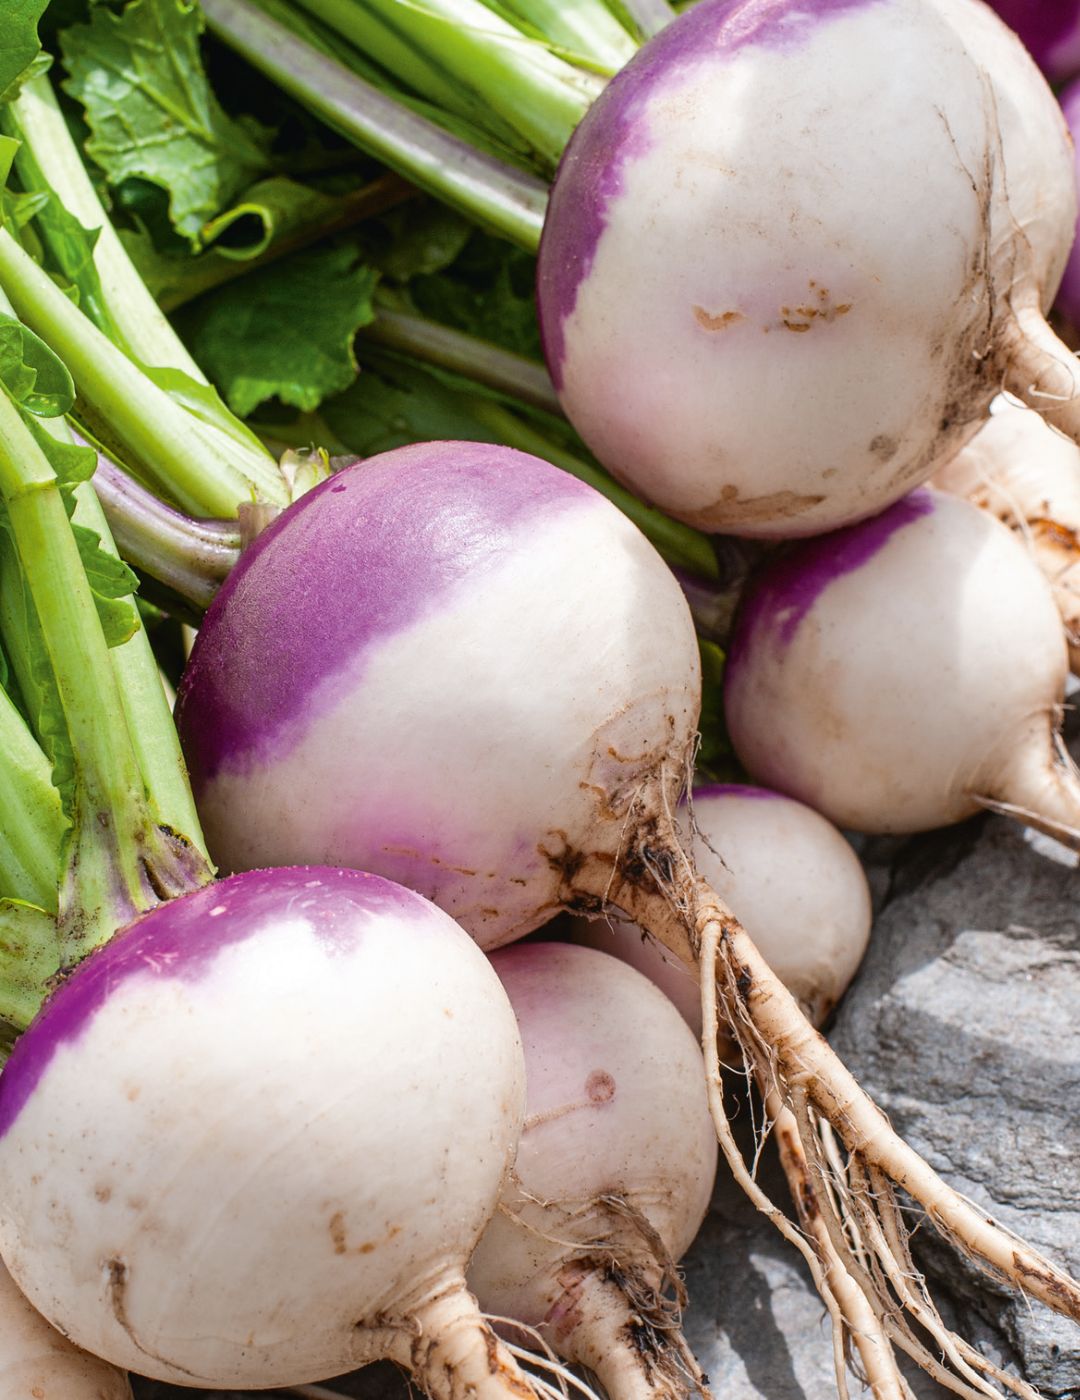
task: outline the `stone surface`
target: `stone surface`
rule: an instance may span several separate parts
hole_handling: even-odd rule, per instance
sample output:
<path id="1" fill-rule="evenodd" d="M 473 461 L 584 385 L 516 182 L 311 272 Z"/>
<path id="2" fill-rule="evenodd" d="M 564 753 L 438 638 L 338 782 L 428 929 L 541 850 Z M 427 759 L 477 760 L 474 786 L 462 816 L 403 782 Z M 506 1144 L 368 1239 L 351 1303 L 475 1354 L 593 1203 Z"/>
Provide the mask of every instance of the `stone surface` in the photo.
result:
<path id="1" fill-rule="evenodd" d="M 987 820 L 910 842 L 890 860 L 884 906 L 876 920 L 870 953 L 836 1020 L 830 1039 L 904 1135 L 949 1182 L 1069 1271 L 1080 1275 L 1080 883 L 1073 854 L 999 820 Z M 963 1265 L 924 1231 L 921 1263 L 953 1292 L 963 1324 L 971 1326 L 971 1309 L 1001 1333 L 1027 1379 L 1049 1397 L 1080 1396 L 1080 1328 L 1004 1291 Z"/>
<path id="2" fill-rule="evenodd" d="M 835 1022 L 833 1042 L 900 1129 L 948 1180 L 1061 1263 L 1080 1275 L 1080 881 L 1075 857 L 994 818 L 910 841 L 875 841 L 863 847 L 879 911 L 870 953 Z M 685 1329 L 719 1400 L 834 1400 L 830 1327 L 802 1263 L 726 1177 L 722 1168 L 712 1210 L 684 1264 L 690 1300 Z M 1025 1375 L 1050 1400 L 1080 1400 L 1080 1329 L 1004 1293 L 921 1230 L 919 1258 L 949 1319 L 997 1360 Z M 405 1400 L 407 1388 L 392 1367 L 382 1365 L 328 1384 L 327 1389 L 362 1400 Z M 201 1392 L 136 1381 L 136 1400 L 184 1400 Z M 909 1371 L 916 1400 L 941 1400 L 948 1392 Z M 761 1180 L 780 1203 L 783 1181 L 766 1159 Z M 241 1400 L 217 1391 L 211 1400 Z M 851 1395 L 865 1393 L 852 1376 Z"/>

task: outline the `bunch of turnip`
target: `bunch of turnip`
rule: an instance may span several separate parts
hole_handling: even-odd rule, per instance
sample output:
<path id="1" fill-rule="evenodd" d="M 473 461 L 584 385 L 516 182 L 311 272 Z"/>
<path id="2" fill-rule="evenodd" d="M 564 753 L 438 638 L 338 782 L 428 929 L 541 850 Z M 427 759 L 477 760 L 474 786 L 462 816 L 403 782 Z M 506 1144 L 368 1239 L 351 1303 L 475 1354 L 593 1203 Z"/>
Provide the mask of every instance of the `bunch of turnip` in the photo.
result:
<path id="1" fill-rule="evenodd" d="M 218 861 L 233 869 L 289 860 L 334 861 L 388 874 L 434 898 L 490 949 L 535 928 L 561 907 L 596 913 L 611 905 L 631 916 L 700 974 L 707 1084 L 715 1126 L 732 1168 L 746 1180 L 722 1100 L 716 1033 L 725 1022 L 766 1095 L 790 1114 L 793 1148 L 819 1171 L 832 1171 L 818 1126 L 828 1124 L 847 1150 L 849 1177 L 873 1181 L 872 1191 L 822 1191 L 818 1200 L 838 1257 L 818 1278 L 830 1305 L 855 1332 L 873 1315 L 881 1338 L 912 1349 L 933 1370 L 934 1358 L 891 1320 L 897 1304 L 946 1337 L 929 1301 L 911 1288 L 890 1183 L 899 1183 L 966 1252 L 1052 1306 L 1080 1318 L 1080 1288 L 999 1229 L 949 1188 L 900 1140 L 804 1016 L 736 919 L 692 868 L 673 818 L 689 763 L 699 704 L 698 659 L 692 624 L 679 587 L 650 546 L 610 503 L 545 462 L 490 445 L 445 443 L 404 448 L 346 469 L 283 513 L 248 549 L 206 616 L 182 685 L 177 714 L 211 848 Z M 845 1218 L 878 1261 L 871 1276 L 845 1246 Z M 957 1339 L 948 1340 L 965 1376 L 987 1366 Z M 903 1393 L 895 1365 L 886 1357 L 880 1395 Z"/>

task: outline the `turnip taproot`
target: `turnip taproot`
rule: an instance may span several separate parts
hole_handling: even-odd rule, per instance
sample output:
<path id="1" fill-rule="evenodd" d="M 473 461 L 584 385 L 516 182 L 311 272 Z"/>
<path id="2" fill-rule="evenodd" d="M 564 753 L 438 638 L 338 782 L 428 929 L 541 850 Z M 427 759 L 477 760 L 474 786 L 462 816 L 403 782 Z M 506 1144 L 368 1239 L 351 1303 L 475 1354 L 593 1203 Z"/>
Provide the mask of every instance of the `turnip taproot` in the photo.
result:
<path id="1" fill-rule="evenodd" d="M 482 1321 L 464 1283 L 464 1264 L 493 1209 L 517 1144 L 524 1104 L 523 1063 L 514 1017 L 497 978 L 474 943 L 446 915 L 412 892 L 362 872 L 308 868 L 243 874 L 161 906 L 120 933 L 63 982 L 19 1041 L 0 1079 L 0 1248 L 10 1272 L 34 1304 L 74 1342 L 124 1368 L 186 1385 L 254 1388 L 318 1380 L 385 1356 L 400 1362 L 432 1396 L 530 1394 L 523 1377 Z"/>
<path id="2" fill-rule="evenodd" d="M 561 1356 L 590 1367 L 613 1400 L 687 1395 L 702 1379 L 677 1325 L 676 1303 L 682 1293 L 674 1268 L 699 1228 L 710 1199 L 718 1150 L 703 1085 L 700 1051 L 673 1006 L 638 972 L 595 950 L 555 943 L 527 943 L 497 951 L 491 959 L 514 1008 L 524 1045 L 526 1072 L 526 1119 L 512 1177 L 470 1263 L 468 1281 L 484 1311 L 532 1325 Z"/>
<path id="3" fill-rule="evenodd" d="M 131 1400 L 131 1389 L 125 1376 L 107 1363 L 80 1350 L 53 1328 L 29 1302 L 0 1264 L 0 1387 L 6 1400 Z"/>
<path id="4" fill-rule="evenodd" d="M 875 513 L 921 482 L 973 432 L 1002 381 L 1069 431 L 1080 431 L 1080 370 L 1044 324 L 1073 236 L 1076 207 L 1071 148 L 1060 110 L 1035 64 L 1005 26 L 975 0 L 836 0 L 810 7 L 798 0 L 703 0 L 654 38 L 610 83 L 575 130 L 555 180 L 539 253 L 538 296 L 546 357 L 566 412 L 591 449 L 620 480 L 676 517 L 708 530 L 773 537 L 815 534 Z"/>
<path id="5" fill-rule="evenodd" d="M 1022 539 L 1050 583 L 1063 622 L 1073 673 L 1080 673 L 1080 446 L 1052 429 L 1038 415 L 1002 397 L 996 401 L 990 418 L 966 447 L 935 473 L 930 485 L 964 497 L 996 516 Z"/>
<path id="6" fill-rule="evenodd" d="M 870 892 L 860 862 L 849 844 L 831 824 L 813 809 L 769 789 L 738 785 L 703 785 L 694 789 L 692 803 L 680 810 L 679 825 L 699 872 L 732 909 L 751 934 L 763 956 L 815 1025 L 822 1024 L 848 985 L 866 949 L 871 923 Z M 632 924 L 603 918 L 575 921 L 574 938 L 619 957 L 650 977 L 673 1000 L 697 1035 L 701 1030 L 701 1001 L 695 973 Z"/>
<path id="7" fill-rule="evenodd" d="M 1050 586 L 1024 546 L 1008 529 L 967 501 L 922 488 L 872 520 L 798 546 L 765 568 L 745 597 L 733 637 L 725 677 L 725 711 L 736 752 L 754 778 L 813 806 L 839 825 L 869 832 L 913 832 L 959 821 L 985 807 L 1007 812 L 1062 839 L 1080 843 L 1080 780 L 1057 735 L 1068 665 L 1065 638 Z"/>
<path id="8" fill-rule="evenodd" d="M 721 1094 L 716 1035 L 721 1018 L 738 1039 L 748 1065 L 792 1110 L 807 1158 L 832 1170 L 815 1144 L 818 1114 L 848 1148 L 850 1173 L 863 1167 L 882 1178 L 868 1202 L 886 1222 L 875 1235 L 859 1224 L 868 1249 L 886 1255 L 873 1277 L 848 1256 L 842 1268 L 863 1306 L 892 1313 L 891 1269 L 907 1267 L 892 1228 L 890 1180 L 900 1183 L 951 1238 L 1025 1291 L 1080 1319 L 1080 1286 L 995 1226 L 946 1185 L 895 1133 L 805 1017 L 748 936 L 685 856 L 672 815 L 690 763 L 700 696 L 698 648 L 682 590 L 654 551 L 612 504 L 540 459 L 486 445 L 441 443 L 396 450 L 347 469 L 285 511 L 248 551 L 208 612 L 181 688 L 177 713 L 212 851 L 228 865 L 303 858 L 373 864 L 430 894 L 490 948 L 538 926 L 560 907 L 598 913 L 611 905 L 633 917 L 687 963 L 699 962 L 709 1102 L 726 1157 L 749 1191 L 756 1191 L 731 1137 Z M 822 1210 L 842 1217 L 868 1203 L 849 1203 L 846 1188 L 821 1192 Z M 856 1309 L 839 1304 L 853 1330 L 863 1325 Z"/>

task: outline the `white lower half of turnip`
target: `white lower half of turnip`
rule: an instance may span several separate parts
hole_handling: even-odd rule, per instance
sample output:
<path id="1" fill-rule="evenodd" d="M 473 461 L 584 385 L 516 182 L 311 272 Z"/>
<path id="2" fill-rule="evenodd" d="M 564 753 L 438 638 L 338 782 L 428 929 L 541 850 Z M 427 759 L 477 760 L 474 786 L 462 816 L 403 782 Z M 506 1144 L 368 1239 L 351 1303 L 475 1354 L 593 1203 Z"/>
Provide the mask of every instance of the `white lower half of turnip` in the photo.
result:
<path id="1" fill-rule="evenodd" d="M 20 1040 L 0 1079 L 0 1245 L 6 1265 L 34 1305 L 74 1342 L 126 1369 L 189 1386 L 254 1388 L 314 1381 L 387 1356 L 406 1366 L 432 1396 L 528 1394 L 526 1383 L 483 1325 L 464 1283 L 464 1264 L 493 1209 L 516 1146 L 523 1110 L 523 1066 L 514 1017 L 498 980 L 475 945 L 446 915 L 413 893 L 362 872 L 304 869 L 255 872 L 213 885 L 147 914 L 90 957 L 61 985 Z"/>
<path id="2" fill-rule="evenodd" d="M 677 1263 L 697 1232 L 709 1202 L 716 1166 L 716 1139 L 703 1086 L 700 1051 L 674 1008 L 645 978 L 616 960 L 591 949 L 552 943 L 529 943 L 497 951 L 492 960 L 510 999 L 521 1031 L 526 1063 L 526 1118 L 513 1174 L 472 1260 L 467 1278 L 485 1312 L 533 1326 L 560 1355 L 594 1370 L 612 1400 L 686 1396 L 700 1376 L 677 1326 Z"/>

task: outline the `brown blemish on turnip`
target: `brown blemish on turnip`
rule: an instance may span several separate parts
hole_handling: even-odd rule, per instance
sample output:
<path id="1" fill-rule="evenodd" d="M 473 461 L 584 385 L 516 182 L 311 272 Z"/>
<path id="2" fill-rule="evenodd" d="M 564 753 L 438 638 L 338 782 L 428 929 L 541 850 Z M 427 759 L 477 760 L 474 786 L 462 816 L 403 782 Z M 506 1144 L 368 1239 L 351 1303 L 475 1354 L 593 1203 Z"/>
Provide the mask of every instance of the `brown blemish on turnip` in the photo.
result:
<path id="1" fill-rule="evenodd" d="M 717 314 L 711 314 L 699 305 L 694 305 L 693 310 L 694 316 L 698 324 L 707 331 L 712 332 L 721 331 L 745 319 L 745 314 L 734 309 Z"/>
<path id="2" fill-rule="evenodd" d="M 600 1104 L 608 1102 L 614 1097 L 616 1088 L 614 1079 L 608 1072 L 601 1070 L 594 1070 L 587 1078 L 585 1084 L 585 1092 L 590 1102 L 594 1104 Z"/>

